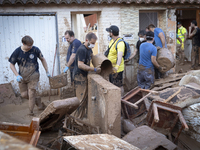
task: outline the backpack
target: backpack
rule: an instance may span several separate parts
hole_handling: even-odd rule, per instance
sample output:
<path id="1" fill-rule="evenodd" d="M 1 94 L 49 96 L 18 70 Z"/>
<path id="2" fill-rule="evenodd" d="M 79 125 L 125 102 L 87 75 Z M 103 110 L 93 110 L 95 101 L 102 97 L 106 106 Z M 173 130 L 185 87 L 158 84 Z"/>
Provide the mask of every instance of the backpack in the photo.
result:
<path id="1" fill-rule="evenodd" d="M 124 41 L 123 37 L 121 40 L 120 38 L 116 44 L 115 50 L 116 49 L 117 51 L 117 46 L 119 42 L 123 41 L 125 45 L 125 51 L 123 56 L 124 60 L 126 60 L 130 57 L 131 53 L 131 50 L 128 42 Z"/>

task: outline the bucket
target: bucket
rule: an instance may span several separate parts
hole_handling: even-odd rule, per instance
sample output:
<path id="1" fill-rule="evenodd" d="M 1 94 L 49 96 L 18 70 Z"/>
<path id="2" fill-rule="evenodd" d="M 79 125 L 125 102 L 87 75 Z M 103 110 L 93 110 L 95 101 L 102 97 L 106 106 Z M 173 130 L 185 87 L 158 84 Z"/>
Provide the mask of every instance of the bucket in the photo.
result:
<path id="1" fill-rule="evenodd" d="M 158 64 L 162 67 L 165 67 L 166 68 L 163 73 L 166 72 L 175 66 L 175 59 L 171 51 L 166 48 L 162 48 L 158 50 L 156 51 L 158 51 L 157 54 L 157 60 Z"/>
<path id="2" fill-rule="evenodd" d="M 51 89 L 56 89 L 66 86 L 68 83 L 67 73 L 63 73 L 61 74 L 53 77 L 49 77 L 49 82 Z"/>

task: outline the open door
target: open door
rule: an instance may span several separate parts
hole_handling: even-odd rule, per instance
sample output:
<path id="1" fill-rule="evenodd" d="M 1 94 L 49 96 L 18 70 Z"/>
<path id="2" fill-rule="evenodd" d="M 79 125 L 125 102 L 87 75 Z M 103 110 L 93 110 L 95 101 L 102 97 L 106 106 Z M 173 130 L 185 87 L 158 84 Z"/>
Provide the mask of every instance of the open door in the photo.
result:
<path id="1" fill-rule="evenodd" d="M 72 30 L 74 31 L 75 35 L 75 37 L 83 43 L 85 41 L 85 37 L 87 34 L 87 33 L 91 32 L 95 33 L 98 38 L 98 32 L 97 19 L 97 13 L 90 13 L 84 14 L 74 13 L 71 15 L 72 19 Z M 97 40 L 95 46 L 93 49 L 93 53 L 94 55 L 98 54 L 99 50 L 98 49 L 98 39 Z"/>

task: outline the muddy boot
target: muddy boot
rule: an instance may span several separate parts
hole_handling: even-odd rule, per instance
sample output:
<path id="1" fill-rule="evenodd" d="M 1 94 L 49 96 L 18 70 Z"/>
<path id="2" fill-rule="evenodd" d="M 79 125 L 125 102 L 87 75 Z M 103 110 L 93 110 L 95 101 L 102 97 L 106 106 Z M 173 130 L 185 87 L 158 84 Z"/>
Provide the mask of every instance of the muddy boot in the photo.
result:
<path id="1" fill-rule="evenodd" d="M 41 97 L 36 97 L 35 99 L 35 103 L 38 108 L 38 110 L 44 110 L 46 107 L 44 103 L 42 102 L 41 101 Z"/>
<path id="2" fill-rule="evenodd" d="M 29 115 L 28 113 L 29 116 L 34 116 L 34 115 L 33 111 L 29 111 Z"/>

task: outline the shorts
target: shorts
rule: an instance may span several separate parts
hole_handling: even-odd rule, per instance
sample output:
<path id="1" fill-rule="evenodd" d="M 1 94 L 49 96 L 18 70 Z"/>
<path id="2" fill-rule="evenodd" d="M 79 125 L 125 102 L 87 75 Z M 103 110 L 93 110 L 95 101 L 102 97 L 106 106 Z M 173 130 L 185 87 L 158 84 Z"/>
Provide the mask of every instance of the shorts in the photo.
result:
<path id="1" fill-rule="evenodd" d="M 119 87 L 122 87 L 123 85 L 123 70 L 122 72 L 114 73 L 109 75 L 109 81 L 115 85 Z"/>
<path id="2" fill-rule="evenodd" d="M 137 80 L 138 86 L 142 88 L 143 89 L 149 89 L 153 86 L 154 82 L 154 69 L 150 68 L 147 68 L 147 70 L 144 66 L 140 65 L 137 73 Z"/>
<path id="3" fill-rule="evenodd" d="M 29 78 L 24 80 L 24 78 L 19 84 L 20 93 L 27 91 L 29 89 L 35 89 L 36 90 L 38 86 L 39 78 L 40 74 L 39 76 L 39 72 L 34 72 Z"/>

